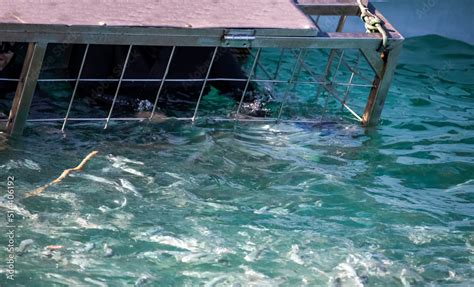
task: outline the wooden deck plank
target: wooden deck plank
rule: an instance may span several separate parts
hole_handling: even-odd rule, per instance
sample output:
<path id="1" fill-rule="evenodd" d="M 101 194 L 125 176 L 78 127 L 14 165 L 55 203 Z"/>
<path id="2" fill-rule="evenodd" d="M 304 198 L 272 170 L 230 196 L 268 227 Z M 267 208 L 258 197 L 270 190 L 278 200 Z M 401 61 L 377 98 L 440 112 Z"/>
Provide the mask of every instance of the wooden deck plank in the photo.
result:
<path id="1" fill-rule="evenodd" d="M 38 24 L 76 26 L 93 26 L 160 27 L 187 28 L 264 28 L 287 29 L 315 29 L 314 25 L 296 6 L 291 0 L 264 0 L 260 1 L 250 0 L 169 0 L 164 1 L 136 0 L 132 1 L 126 0 L 83 0 L 79 1 L 67 0 L 43 0 L 39 1 L 25 0 L 0 0 L 0 24 Z"/>
<path id="2" fill-rule="evenodd" d="M 359 11 L 359 7 L 356 0 L 298 0 L 297 4 L 303 12 L 312 15 L 345 15 L 347 16 L 352 15 L 356 15 Z"/>

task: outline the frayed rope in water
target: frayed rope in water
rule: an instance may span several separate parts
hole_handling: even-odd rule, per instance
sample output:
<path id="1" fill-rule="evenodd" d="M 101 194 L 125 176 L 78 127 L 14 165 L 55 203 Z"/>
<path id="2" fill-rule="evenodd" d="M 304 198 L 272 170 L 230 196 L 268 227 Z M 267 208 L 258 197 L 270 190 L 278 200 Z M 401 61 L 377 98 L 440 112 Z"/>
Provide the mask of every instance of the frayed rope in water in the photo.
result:
<path id="1" fill-rule="evenodd" d="M 98 151 L 93 151 L 87 155 L 77 167 L 69 169 L 64 170 L 60 176 L 56 179 L 47 184 L 36 189 L 30 192 L 26 193 L 25 198 L 31 197 L 33 196 L 37 196 L 42 193 L 48 188 L 53 185 L 59 183 L 64 179 L 72 172 L 78 172 L 82 171 L 87 162 L 91 160 L 92 158 L 98 154 Z"/>

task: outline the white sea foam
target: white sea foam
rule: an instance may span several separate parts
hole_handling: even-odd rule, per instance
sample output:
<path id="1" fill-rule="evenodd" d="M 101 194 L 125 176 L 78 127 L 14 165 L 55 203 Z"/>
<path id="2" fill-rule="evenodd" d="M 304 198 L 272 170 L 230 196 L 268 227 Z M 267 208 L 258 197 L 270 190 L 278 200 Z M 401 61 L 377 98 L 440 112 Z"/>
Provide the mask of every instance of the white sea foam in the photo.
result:
<path id="1" fill-rule="evenodd" d="M 207 253 L 187 253 L 182 255 L 180 254 L 176 256 L 177 260 L 182 262 L 185 263 L 197 263 L 195 262 L 204 263 L 212 263 L 216 261 L 218 257 L 215 255 Z"/>
<path id="2" fill-rule="evenodd" d="M 300 253 L 300 250 L 298 245 L 293 245 L 292 244 L 291 249 L 288 253 L 288 257 L 289 259 L 297 264 L 303 265 L 304 263 L 304 262 L 299 253 Z"/>
<path id="3" fill-rule="evenodd" d="M 84 281 L 91 284 L 91 286 L 108 287 L 109 285 L 105 282 L 94 279 L 87 277 L 83 279 L 85 280 Z"/>
<path id="4" fill-rule="evenodd" d="M 44 273 L 44 276 L 49 279 L 50 282 L 54 282 L 62 285 L 73 286 L 82 286 L 84 285 L 83 282 L 79 281 L 79 279 L 72 278 L 71 276 L 67 275 L 62 275 L 54 273 L 51 273 L 47 272 L 49 273 Z"/>
<path id="5" fill-rule="evenodd" d="M 94 263 L 94 260 L 87 255 L 81 254 L 73 254 L 70 259 L 69 262 L 70 264 L 78 266 L 81 270 L 86 270 L 91 267 Z"/>
<path id="6" fill-rule="evenodd" d="M 467 240 L 465 244 L 467 249 L 471 254 L 474 254 L 474 246 L 472 246 L 472 244 L 468 241 Z"/>
<path id="7" fill-rule="evenodd" d="M 75 221 L 80 227 L 88 229 L 101 229 L 99 225 L 92 223 L 91 223 L 84 219 L 80 217 L 78 217 Z"/>
<path id="8" fill-rule="evenodd" d="M 126 163 L 125 164 L 129 163 L 127 164 L 144 165 L 145 165 L 144 162 L 133 160 L 127 158 L 122 156 L 116 156 L 109 154 L 106 158 L 111 161 L 117 163 L 122 164 Z"/>
<path id="9" fill-rule="evenodd" d="M 93 223 L 81 217 L 77 217 L 74 222 L 80 227 L 86 229 L 101 229 L 116 230 L 118 229 L 114 227 L 109 225 L 101 225 Z"/>
<path id="10" fill-rule="evenodd" d="M 290 212 L 286 209 L 282 207 L 278 207 L 272 208 L 265 206 L 253 212 L 256 214 L 263 214 L 282 215 L 288 215 L 289 213 Z"/>
<path id="11" fill-rule="evenodd" d="M 142 197 L 142 196 L 137 190 L 135 186 L 129 181 L 125 179 L 121 178 L 119 180 L 121 186 L 125 189 L 131 192 L 136 196 L 138 197 Z"/>
<path id="12" fill-rule="evenodd" d="M 114 202 L 119 205 L 115 208 L 111 208 L 104 205 L 103 205 L 98 208 L 101 212 L 105 213 L 108 212 L 115 211 L 119 210 L 123 208 L 127 205 L 127 199 L 125 196 L 120 203 L 118 200 L 115 200 Z"/>
<path id="13" fill-rule="evenodd" d="M 345 263 L 341 263 L 335 268 L 336 274 L 334 275 L 335 276 L 330 278 L 329 283 L 332 286 L 349 286 L 360 287 L 364 286 L 362 279 L 358 276 L 356 271 L 353 266 L 349 264 L 344 262 Z"/>
<path id="14" fill-rule="evenodd" d="M 108 185 L 115 186 L 116 184 L 115 182 L 110 180 L 103 177 L 95 176 L 96 175 L 84 174 L 79 174 L 77 175 L 71 175 L 74 176 L 81 177 L 98 183 L 102 183 Z"/>
<path id="15" fill-rule="evenodd" d="M 390 273 L 388 268 L 393 265 L 392 261 L 380 255 L 368 253 L 362 254 L 355 253 L 353 254 L 349 254 L 346 260 L 346 264 L 347 263 L 361 271 L 362 274 L 380 277 L 388 276 Z"/>
<path id="16" fill-rule="evenodd" d="M 26 208 L 21 205 L 16 203 L 13 201 L 9 201 L 6 196 L 2 196 L 4 197 L 0 197 L 0 209 L 4 209 L 7 210 L 12 211 L 16 214 L 26 218 L 32 219 L 34 220 L 38 218 L 38 216 L 39 215 L 30 213 Z"/>
<path id="17" fill-rule="evenodd" d="M 120 192 L 125 193 L 129 193 L 129 192 L 138 197 L 142 197 L 142 196 L 131 182 L 125 179 L 121 178 L 120 178 L 118 183 L 114 181 L 110 180 L 106 178 L 88 174 L 83 174 L 79 175 L 73 175 L 79 177 L 80 177 L 99 183 L 113 187 Z"/>
<path id="18" fill-rule="evenodd" d="M 133 167 L 129 166 L 132 164 L 135 165 L 144 166 L 145 164 L 144 162 L 132 160 L 121 156 L 117 156 L 109 155 L 108 154 L 107 159 L 112 162 L 112 167 L 120 170 L 126 173 L 136 176 L 141 177 L 146 179 L 148 183 L 153 183 L 154 181 L 153 177 L 147 176 L 142 172 Z"/>
<path id="19" fill-rule="evenodd" d="M 227 285 L 230 280 L 232 280 L 232 276 L 226 275 L 222 275 L 217 277 L 216 277 L 211 280 L 204 285 L 206 287 L 224 286 Z"/>
<path id="20" fill-rule="evenodd" d="M 446 236 L 448 231 L 444 229 L 440 228 L 428 227 L 422 226 L 419 226 L 415 227 L 407 228 L 408 230 L 408 238 L 414 243 L 418 245 L 426 244 L 431 242 L 434 241 L 440 240 Z"/>
<path id="21" fill-rule="evenodd" d="M 464 191 L 465 192 L 474 191 L 474 179 L 471 179 L 467 181 L 456 185 L 446 190 L 446 192 Z"/>
<path id="22" fill-rule="evenodd" d="M 185 276 L 196 278 L 206 282 L 204 286 L 208 287 L 221 286 L 235 286 L 264 287 L 277 286 L 281 285 L 285 281 L 279 278 L 272 279 L 265 275 L 254 270 L 247 266 L 240 266 L 241 272 L 208 272 L 186 271 L 182 273 Z"/>
<path id="23" fill-rule="evenodd" d="M 38 171 L 42 170 L 41 169 L 38 163 L 35 162 L 31 160 L 27 159 L 26 158 L 23 162 L 23 167 L 33 170 Z"/>
<path id="24" fill-rule="evenodd" d="M 119 211 L 112 214 L 111 215 L 112 219 L 108 221 L 113 225 L 113 226 L 118 228 L 124 230 L 128 229 L 133 224 L 131 223 L 135 216 L 131 213 L 126 212 L 122 211 Z"/>
<path id="25" fill-rule="evenodd" d="M 0 165 L 0 169 L 4 170 L 19 169 L 24 168 L 36 171 L 41 171 L 41 168 L 39 164 L 31 160 L 27 159 L 23 160 L 11 160 L 7 163 L 2 165 Z"/>
<path id="26" fill-rule="evenodd" d="M 412 270 L 411 270 L 404 268 L 403 268 L 400 273 L 400 281 L 402 282 L 403 286 L 408 287 L 415 285 L 419 285 L 416 283 L 422 282 L 423 280 L 421 276 Z"/>
<path id="27" fill-rule="evenodd" d="M 45 198 L 53 198 L 58 200 L 62 200 L 70 204 L 73 209 L 77 211 L 81 208 L 82 200 L 80 200 L 78 196 L 74 193 L 68 192 L 61 192 L 57 193 L 44 193 L 41 195 Z"/>
<path id="28" fill-rule="evenodd" d="M 231 205 L 217 203 L 213 202 L 203 201 L 198 201 L 204 205 L 211 207 L 218 210 L 233 211 L 237 211 L 238 209 L 238 208 Z"/>
<path id="29" fill-rule="evenodd" d="M 239 266 L 243 269 L 245 277 L 242 279 L 246 280 L 244 285 L 249 286 L 262 286 L 260 287 L 269 286 L 276 286 L 281 284 L 280 280 L 278 278 L 276 279 L 271 279 L 267 276 L 250 268 L 247 266 Z"/>
<path id="30" fill-rule="evenodd" d="M 144 173 L 133 168 L 125 166 L 126 165 L 118 164 L 113 164 L 112 166 L 115 168 L 121 169 L 123 171 L 130 174 L 141 177 L 145 177 Z"/>
<path id="31" fill-rule="evenodd" d="M 265 249 L 264 247 L 253 247 L 253 248 L 244 258 L 245 260 L 249 262 L 253 262 L 259 259 L 261 255 Z"/>
<path id="32" fill-rule="evenodd" d="M 156 235 L 150 237 L 150 241 L 159 243 L 163 245 L 166 245 L 195 252 L 202 250 L 203 246 L 203 244 L 192 238 L 186 239 L 181 239 L 170 236 Z"/>

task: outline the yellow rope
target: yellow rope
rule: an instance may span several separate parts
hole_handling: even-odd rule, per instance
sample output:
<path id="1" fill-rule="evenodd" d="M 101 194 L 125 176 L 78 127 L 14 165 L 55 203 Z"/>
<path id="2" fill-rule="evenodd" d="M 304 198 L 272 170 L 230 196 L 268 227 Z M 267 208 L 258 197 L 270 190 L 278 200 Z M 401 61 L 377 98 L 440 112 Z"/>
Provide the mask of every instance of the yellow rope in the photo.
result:
<path id="1" fill-rule="evenodd" d="M 93 151 L 87 155 L 77 167 L 69 169 L 64 170 L 60 176 L 56 179 L 45 185 L 34 190 L 30 192 L 26 193 L 25 198 L 31 197 L 33 196 L 37 196 L 43 192 L 49 187 L 60 182 L 64 179 L 72 172 L 78 172 L 82 171 L 87 162 L 91 160 L 92 158 L 98 154 L 98 151 Z"/>

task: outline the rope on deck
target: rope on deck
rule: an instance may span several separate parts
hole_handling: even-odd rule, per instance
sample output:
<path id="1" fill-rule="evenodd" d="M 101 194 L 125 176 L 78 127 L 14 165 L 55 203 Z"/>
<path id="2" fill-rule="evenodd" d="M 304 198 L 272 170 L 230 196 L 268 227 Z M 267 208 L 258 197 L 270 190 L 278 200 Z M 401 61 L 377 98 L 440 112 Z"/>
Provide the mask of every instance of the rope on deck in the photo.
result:
<path id="1" fill-rule="evenodd" d="M 382 26 L 382 20 L 377 16 L 369 11 L 369 10 L 362 2 L 362 0 L 357 0 L 357 2 L 361 11 L 361 18 L 364 23 L 366 30 L 367 33 L 375 33 L 379 32 L 382 36 L 383 40 L 382 44 L 384 48 L 386 48 L 388 43 L 388 35 L 384 28 Z"/>

